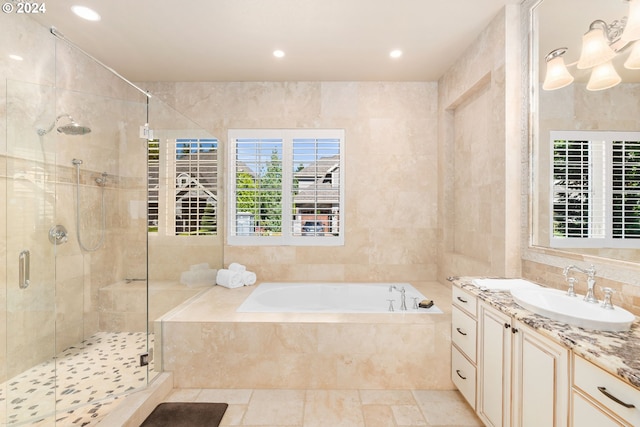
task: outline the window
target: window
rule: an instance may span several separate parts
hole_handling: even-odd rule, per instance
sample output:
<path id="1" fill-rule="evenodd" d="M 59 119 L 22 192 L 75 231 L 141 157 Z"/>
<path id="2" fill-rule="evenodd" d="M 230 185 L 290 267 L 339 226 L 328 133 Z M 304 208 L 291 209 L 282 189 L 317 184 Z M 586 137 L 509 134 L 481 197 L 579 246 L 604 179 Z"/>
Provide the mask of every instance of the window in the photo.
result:
<path id="1" fill-rule="evenodd" d="M 166 144 L 161 146 L 160 140 L 149 140 L 148 145 L 148 231 L 161 233 L 167 235 L 189 235 L 204 236 L 217 234 L 217 157 L 218 143 L 217 139 L 190 138 L 169 139 Z"/>
<path id="2" fill-rule="evenodd" d="M 266 130 L 229 130 L 229 173 L 229 244 L 257 245 L 261 244 L 286 245 L 340 245 L 344 243 L 344 166 L 344 130 Z"/>
<path id="3" fill-rule="evenodd" d="M 556 247 L 640 247 L 640 213 L 640 133 L 628 132 L 568 131 L 551 132 L 553 165 L 552 170 L 552 229 L 551 246 Z"/>

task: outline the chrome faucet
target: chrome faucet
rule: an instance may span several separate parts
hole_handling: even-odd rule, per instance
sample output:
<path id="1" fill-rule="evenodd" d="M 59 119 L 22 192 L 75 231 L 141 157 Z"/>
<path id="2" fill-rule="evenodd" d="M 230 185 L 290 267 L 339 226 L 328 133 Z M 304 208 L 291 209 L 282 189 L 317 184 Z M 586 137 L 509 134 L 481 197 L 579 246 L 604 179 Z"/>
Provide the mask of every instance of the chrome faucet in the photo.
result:
<path id="1" fill-rule="evenodd" d="M 570 282 L 572 286 L 575 282 L 575 278 L 572 282 L 569 277 L 569 273 L 572 269 L 583 273 L 587 275 L 587 292 L 584 297 L 584 301 L 591 303 L 597 303 L 599 302 L 594 293 L 595 283 L 595 275 L 596 273 L 595 268 L 592 264 L 588 269 L 581 268 L 575 265 L 570 265 L 564 268 L 563 273 L 565 280 Z"/>
<path id="2" fill-rule="evenodd" d="M 399 288 L 395 285 L 390 285 L 389 290 L 389 292 L 391 292 L 395 289 L 401 293 L 401 303 L 400 310 L 405 311 L 407 311 L 406 300 L 406 292 L 404 286 L 400 288 Z"/>

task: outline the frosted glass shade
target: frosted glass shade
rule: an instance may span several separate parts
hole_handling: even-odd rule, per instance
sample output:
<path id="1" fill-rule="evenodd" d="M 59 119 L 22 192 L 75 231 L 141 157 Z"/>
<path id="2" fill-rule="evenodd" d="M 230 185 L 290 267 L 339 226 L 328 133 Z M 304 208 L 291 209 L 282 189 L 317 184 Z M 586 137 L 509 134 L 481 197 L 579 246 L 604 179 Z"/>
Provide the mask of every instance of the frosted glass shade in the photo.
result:
<path id="1" fill-rule="evenodd" d="M 629 3 L 629 12 L 627 18 L 627 22 L 623 32 L 621 36 L 621 39 L 627 42 L 631 42 L 640 39 L 640 0 L 631 0 Z"/>
<path id="2" fill-rule="evenodd" d="M 640 40 L 635 42 L 634 43 L 632 49 L 627 59 L 624 64 L 625 68 L 635 70 L 640 69 Z"/>
<path id="3" fill-rule="evenodd" d="M 613 87 L 621 82 L 621 77 L 617 73 L 611 62 L 607 62 L 598 66 L 593 69 L 587 86 L 587 89 L 591 91 L 595 91 L 607 89 Z"/>
<path id="4" fill-rule="evenodd" d="M 602 28 L 594 28 L 583 35 L 583 40 L 581 54 L 576 68 L 582 69 L 586 69 L 594 67 L 607 62 L 614 58 L 616 55 L 615 51 L 610 46 Z"/>
<path id="5" fill-rule="evenodd" d="M 571 84 L 574 80 L 574 78 L 568 71 L 563 58 L 561 56 L 557 56 L 547 61 L 547 65 L 545 79 L 543 85 L 543 90 L 556 90 Z"/>

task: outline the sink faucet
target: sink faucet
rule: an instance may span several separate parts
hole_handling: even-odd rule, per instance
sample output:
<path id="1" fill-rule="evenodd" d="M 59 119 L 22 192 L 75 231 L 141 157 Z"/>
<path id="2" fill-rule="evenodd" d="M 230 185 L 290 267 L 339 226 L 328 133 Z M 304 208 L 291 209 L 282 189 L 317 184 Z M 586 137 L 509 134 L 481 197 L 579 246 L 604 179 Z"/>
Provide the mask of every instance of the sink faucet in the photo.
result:
<path id="1" fill-rule="evenodd" d="M 569 273 L 572 269 L 583 273 L 587 275 L 587 292 L 583 300 L 590 303 L 597 303 L 599 302 L 594 293 L 595 283 L 595 275 L 596 273 L 595 268 L 592 264 L 588 269 L 581 268 L 575 265 L 570 265 L 564 268 L 563 273 L 565 280 L 570 281 L 571 285 L 576 282 L 569 280 Z"/>
<path id="2" fill-rule="evenodd" d="M 395 285 L 391 285 L 389 288 L 389 292 L 391 292 L 395 289 L 401 293 L 401 305 L 400 310 L 405 311 L 407 311 L 406 302 L 406 292 L 404 286 L 400 288 L 399 288 Z"/>

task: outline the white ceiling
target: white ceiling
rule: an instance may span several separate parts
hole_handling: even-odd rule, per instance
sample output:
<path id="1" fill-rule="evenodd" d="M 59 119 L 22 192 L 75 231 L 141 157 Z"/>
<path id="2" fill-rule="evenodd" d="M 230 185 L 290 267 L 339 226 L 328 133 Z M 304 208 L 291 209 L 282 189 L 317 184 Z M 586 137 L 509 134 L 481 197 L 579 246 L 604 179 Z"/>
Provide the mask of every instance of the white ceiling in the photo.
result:
<path id="1" fill-rule="evenodd" d="M 506 3 L 520 3 L 515 0 L 73 0 L 46 1 L 47 12 L 33 17 L 47 27 L 55 26 L 67 39 L 132 81 L 357 81 L 375 80 L 398 81 L 436 81 L 451 66 Z M 103 18 L 98 22 L 87 22 L 73 15 L 69 8 L 76 3 L 95 9 Z M 401 58 L 393 60 L 388 56 L 391 49 L 400 49 L 405 53 Z M 287 55 L 281 59 L 273 58 L 272 51 L 281 48 Z"/>

